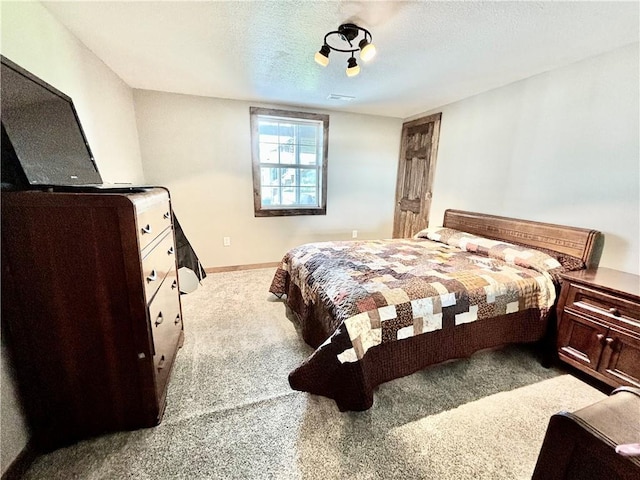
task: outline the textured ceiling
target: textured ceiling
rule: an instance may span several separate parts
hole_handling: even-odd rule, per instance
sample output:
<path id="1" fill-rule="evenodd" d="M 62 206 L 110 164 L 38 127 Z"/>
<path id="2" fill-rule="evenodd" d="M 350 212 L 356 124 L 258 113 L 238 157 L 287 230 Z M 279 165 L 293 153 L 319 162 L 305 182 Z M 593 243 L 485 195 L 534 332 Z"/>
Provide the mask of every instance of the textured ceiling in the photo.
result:
<path id="1" fill-rule="evenodd" d="M 638 41 L 639 37 L 639 2 L 514 2 L 278 1 L 268 1 L 190 2 L 43 2 L 48 10 L 131 87 L 162 91 L 357 112 L 405 118 L 451 102 Z M 354 22 L 370 30 L 379 54 L 369 63 L 361 65 L 361 75 L 350 78 L 345 77 L 347 54 L 332 52 L 329 66 L 322 68 L 312 60 L 326 33 L 346 22 Z M 351 102 L 326 99 L 331 94 L 354 96 Z"/>

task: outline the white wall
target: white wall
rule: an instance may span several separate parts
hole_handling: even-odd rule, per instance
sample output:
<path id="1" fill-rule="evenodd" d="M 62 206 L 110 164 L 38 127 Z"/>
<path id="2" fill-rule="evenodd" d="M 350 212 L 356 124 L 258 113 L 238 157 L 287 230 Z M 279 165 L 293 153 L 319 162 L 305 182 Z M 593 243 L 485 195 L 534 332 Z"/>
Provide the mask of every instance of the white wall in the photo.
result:
<path id="1" fill-rule="evenodd" d="M 39 3 L 1 2 L 1 54 L 65 93 L 72 98 L 104 181 L 140 183 L 144 181 L 135 121 L 131 89 L 87 49 L 81 44 Z M 28 439 L 28 433 L 17 396 L 6 348 L 7 339 L 3 336 L 0 363 L 2 403 L 1 414 L 1 469 L 3 473 L 24 447 Z"/>
<path id="2" fill-rule="evenodd" d="M 39 2 L 2 2 L 2 28 L 0 49 L 3 55 L 72 98 L 83 128 L 104 183 L 144 183 L 131 89 L 124 82 L 53 17 Z"/>
<path id="3" fill-rule="evenodd" d="M 327 216 L 309 216 L 258 218 L 254 216 L 249 106 L 265 106 L 248 102 L 146 91 L 134 90 L 135 105 L 145 177 L 148 183 L 168 186 L 171 192 L 175 213 L 205 268 L 279 261 L 287 250 L 302 243 L 330 240 L 350 239 L 352 230 L 359 230 L 359 238 L 390 238 L 392 233 L 396 174 L 402 121 L 394 118 L 321 111 L 330 115 L 327 209 Z M 223 236 L 231 236 L 231 247 L 222 247 Z"/>
<path id="4" fill-rule="evenodd" d="M 442 107 L 442 121 L 431 214 L 432 226 L 441 221 L 445 208 L 456 208 L 595 229 L 604 233 L 606 245 L 599 265 L 636 273 L 640 270 L 640 233 L 639 52 L 638 43 Z"/>

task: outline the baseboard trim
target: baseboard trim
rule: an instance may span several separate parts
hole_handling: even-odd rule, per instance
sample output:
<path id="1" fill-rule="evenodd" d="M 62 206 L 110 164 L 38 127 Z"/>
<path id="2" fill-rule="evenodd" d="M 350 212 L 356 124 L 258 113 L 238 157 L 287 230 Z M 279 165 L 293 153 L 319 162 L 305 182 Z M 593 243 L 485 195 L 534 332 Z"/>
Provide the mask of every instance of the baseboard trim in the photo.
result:
<path id="1" fill-rule="evenodd" d="M 38 456 L 39 452 L 32 441 L 28 441 L 26 445 L 2 475 L 0 480 L 20 480 Z"/>
<path id="2" fill-rule="evenodd" d="M 268 262 L 266 263 L 261 263 L 240 265 L 219 267 L 209 267 L 204 269 L 207 274 L 212 273 L 216 273 L 236 271 L 249 270 L 255 269 L 277 267 L 281 262 Z"/>

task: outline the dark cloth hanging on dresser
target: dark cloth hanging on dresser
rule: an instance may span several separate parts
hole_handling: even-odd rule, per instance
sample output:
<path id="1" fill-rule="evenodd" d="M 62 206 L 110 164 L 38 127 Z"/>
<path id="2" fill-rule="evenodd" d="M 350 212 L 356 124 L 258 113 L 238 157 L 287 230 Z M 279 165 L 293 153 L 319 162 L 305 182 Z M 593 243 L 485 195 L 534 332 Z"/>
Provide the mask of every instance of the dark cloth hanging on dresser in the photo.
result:
<path id="1" fill-rule="evenodd" d="M 186 237 L 174 212 L 173 219 L 177 252 L 177 262 L 179 268 L 185 267 L 191 269 L 196 275 L 200 281 L 206 277 L 206 273 L 190 243 Z"/>

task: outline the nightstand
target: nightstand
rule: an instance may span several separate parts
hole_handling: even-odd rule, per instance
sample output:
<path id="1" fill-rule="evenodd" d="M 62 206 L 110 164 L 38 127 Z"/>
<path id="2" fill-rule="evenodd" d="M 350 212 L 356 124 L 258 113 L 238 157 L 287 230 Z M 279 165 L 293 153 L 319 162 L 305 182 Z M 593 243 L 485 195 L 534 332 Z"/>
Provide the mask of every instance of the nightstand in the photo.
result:
<path id="1" fill-rule="evenodd" d="M 625 385 L 640 387 L 640 276 L 606 268 L 568 272 L 562 275 L 563 283 L 558 306 L 558 338 L 557 343 L 559 359 L 614 387 Z"/>

